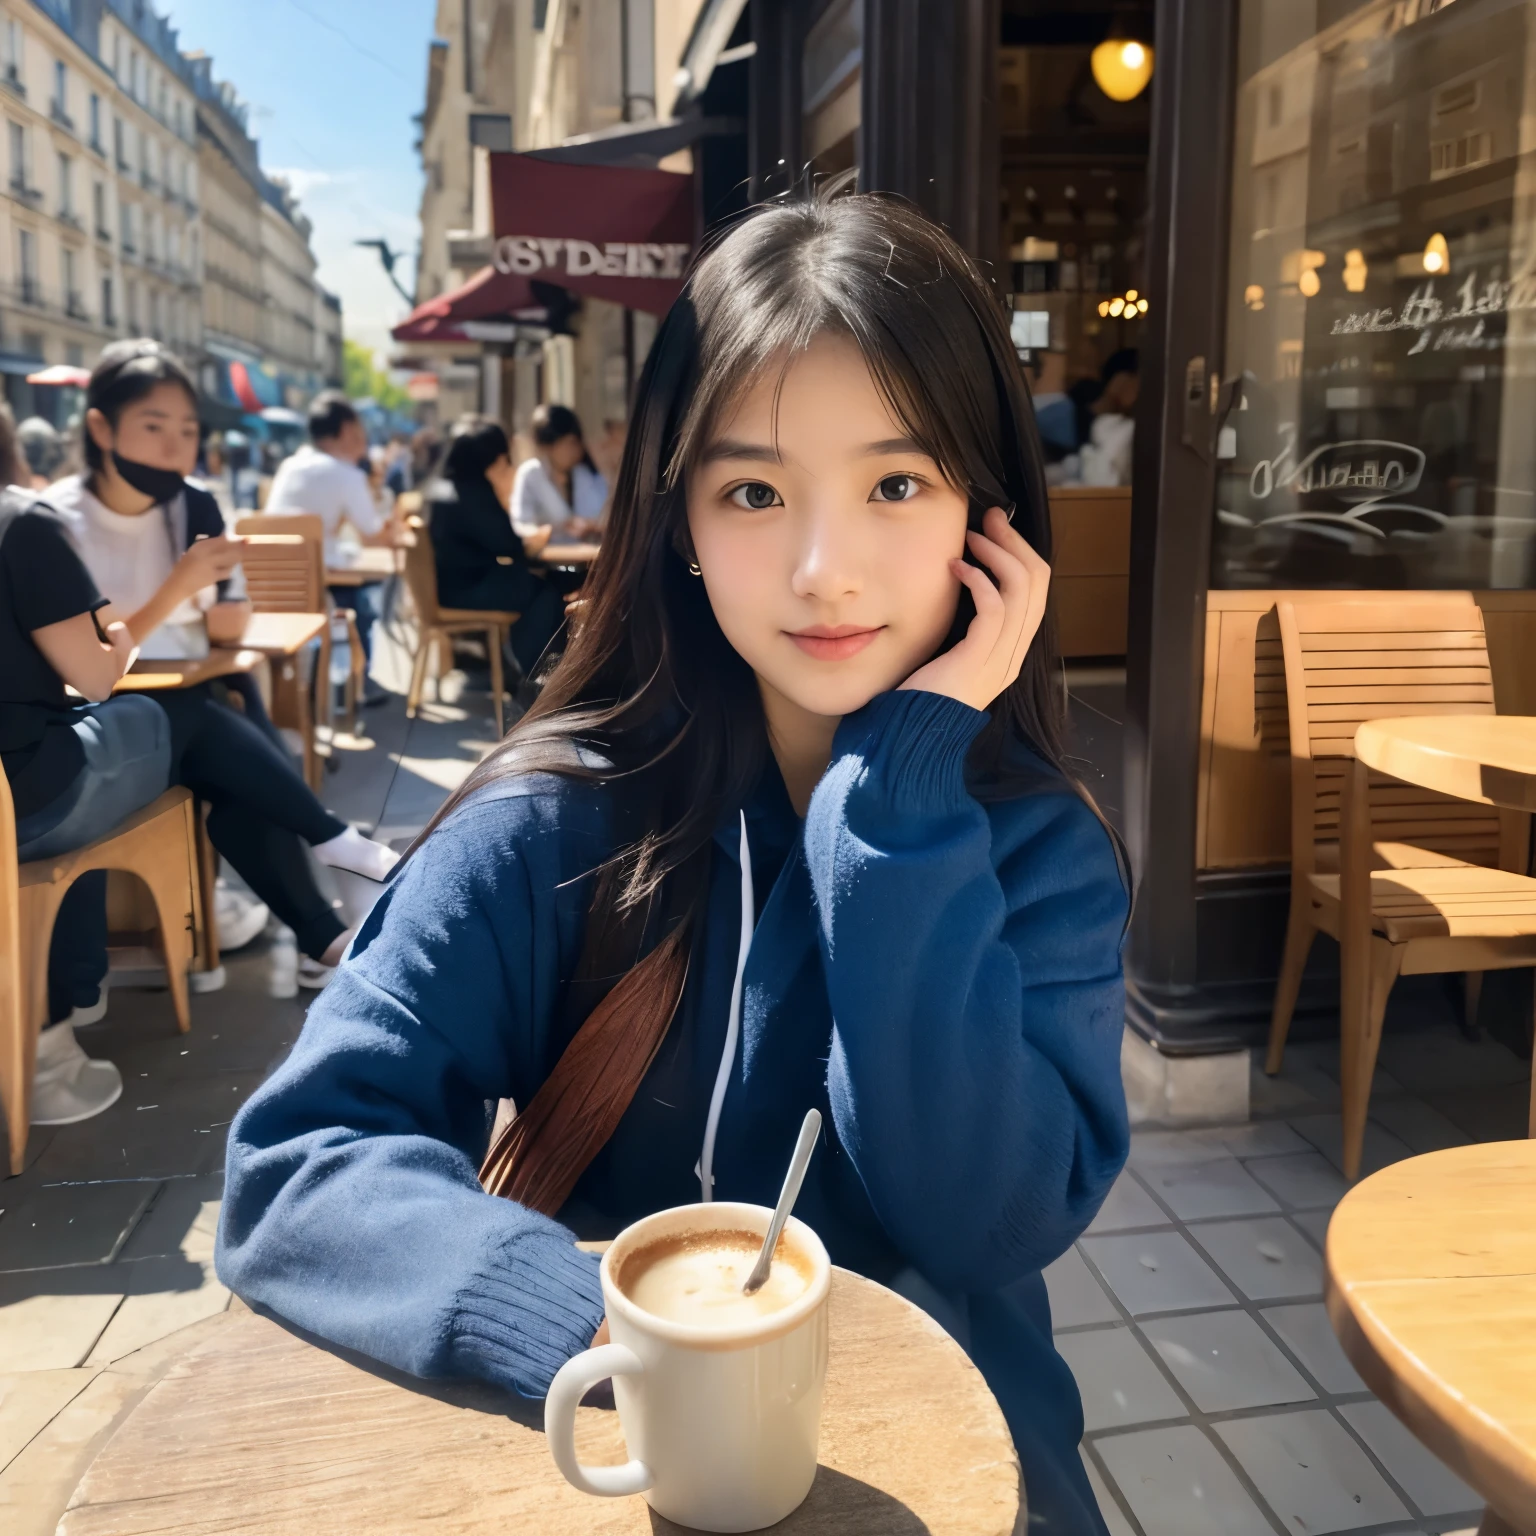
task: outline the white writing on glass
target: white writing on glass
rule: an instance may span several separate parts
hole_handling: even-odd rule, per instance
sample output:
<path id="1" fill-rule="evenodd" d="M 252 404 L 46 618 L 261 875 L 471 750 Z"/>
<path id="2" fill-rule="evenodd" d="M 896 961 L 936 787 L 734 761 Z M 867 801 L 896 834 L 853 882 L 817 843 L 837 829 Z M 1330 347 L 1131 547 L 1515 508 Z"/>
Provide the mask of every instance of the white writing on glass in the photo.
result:
<path id="1" fill-rule="evenodd" d="M 1277 489 L 1292 489 L 1297 495 L 1331 490 L 1343 501 L 1371 501 L 1390 493 L 1404 494 L 1418 487 L 1426 460 L 1425 454 L 1413 446 L 1386 440 L 1358 439 L 1322 444 L 1297 461 L 1295 423 L 1280 424 L 1281 447 L 1273 457 L 1258 461 L 1250 475 L 1250 490 L 1255 499 L 1265 500 Z"/>

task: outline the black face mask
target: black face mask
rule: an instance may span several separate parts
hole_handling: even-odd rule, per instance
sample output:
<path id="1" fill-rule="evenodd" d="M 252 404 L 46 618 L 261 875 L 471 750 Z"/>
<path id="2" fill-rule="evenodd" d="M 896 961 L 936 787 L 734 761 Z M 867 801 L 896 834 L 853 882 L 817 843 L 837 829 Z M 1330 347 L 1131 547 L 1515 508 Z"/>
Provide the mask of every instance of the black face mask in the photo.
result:
<path id="1" fill-rule="evenodd" d="M 177 471 L 148 465 L 128 459 L 113 451 L 110 455 L 117 472 L 130 487 L 153 498 L 156 504 L 164 504 L 174 499 L 185 487 L 184 477 Z"/>

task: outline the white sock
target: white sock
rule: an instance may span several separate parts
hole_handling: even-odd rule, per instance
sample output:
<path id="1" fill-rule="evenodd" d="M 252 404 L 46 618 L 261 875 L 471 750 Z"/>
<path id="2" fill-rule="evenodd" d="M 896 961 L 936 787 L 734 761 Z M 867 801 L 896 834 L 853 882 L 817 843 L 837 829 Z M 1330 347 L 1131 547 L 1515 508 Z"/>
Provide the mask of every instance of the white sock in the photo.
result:
<path id="1" fill-rule="evenodd" d="M 320 862 L 331 867 L 344 869 L 377 881 L 383 881 L 399 860 L 399 854 L 384 844 L 365 837 L 350 825 L 344 832 L 333 838 L 312 847 Z"/>

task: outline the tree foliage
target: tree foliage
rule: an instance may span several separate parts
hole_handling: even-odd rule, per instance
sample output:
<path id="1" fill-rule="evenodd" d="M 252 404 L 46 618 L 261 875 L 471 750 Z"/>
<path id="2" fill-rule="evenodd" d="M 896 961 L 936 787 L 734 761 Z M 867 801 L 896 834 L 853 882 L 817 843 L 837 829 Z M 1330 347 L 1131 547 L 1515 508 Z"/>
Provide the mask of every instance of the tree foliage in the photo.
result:
<path id="1" fill-rule="evenodd" d="M 404 388 L 391 380 L 385 371 L 376 366 L 374 351 L 349 338 L 343 340 L 343 381 L 345 392 L 353 400 L 371 399 L 384 408 L 392 411 L 409 412 L 412 404 Z"/>

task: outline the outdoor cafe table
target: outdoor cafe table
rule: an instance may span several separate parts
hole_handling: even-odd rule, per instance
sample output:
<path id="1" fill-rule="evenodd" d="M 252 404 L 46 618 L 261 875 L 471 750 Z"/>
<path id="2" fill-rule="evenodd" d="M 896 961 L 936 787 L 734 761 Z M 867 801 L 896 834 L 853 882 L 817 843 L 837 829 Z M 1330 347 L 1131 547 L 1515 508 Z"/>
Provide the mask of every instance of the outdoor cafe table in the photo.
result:
<path id="1" fill-rule="evenodd" d="M 596 559 L 601 547 L 599 542 L 548 543 L 536 558 L 538 562 L 548 566 L 573 568 L 589 565 Z"/>
<path id="2" fill-rule="evenodd" d="M 58 1527 L 59 1536 L 324 1532 L 329 1536 L 368 1536 L 430 1527 L 434 1535 L 647 1536 L 684 1529 L 651 1514 L 642 1498 L 598 1499 L 571 1488 L 553 1465 L 542 1433 L 542 1406 L 478 1384 L 416 1381 L 347 1353 L 319 1347 L 265 1317 L 247 1313 L 231 1320 L 176 1364 L 120 1424 L 88 1469 Z M 835 1269 L 830 1299 L 830 1345 L 817 1477 L 805 1504 L 773 1530 L 784 1536 L 1013 1536 L 1026 1530 L 1018 1464 L 1001 1411 L 963 1351 L 923 1312 L 874 1282 Z M 616 1412 L 587 1407 L 578 1411 L 576 1447 L 588 1464 L 627 1459 Z"/>
<path id="3" fill-rule="evenodd" d="M 1400 1161 L 1357 1184 L 1337 1206 L 1327 1234 L 1328 1312 L 1345 1351 L 1364 1381 L 1427 1447 L 1489 1502 L 1481 1536 L 1536 1536 L 1536 1220 L 1536 1141 L 1512 1141 L 1460 1147 Z"/>
<path id="4" fill-rule="evenodd" d="M 263 659 L 292 656 L 320 634 L 326 623 L 325 615 L 302 613 L 253 613 L 237 645 L 213 645 L 205 658 L 138 660 L 117 684 L 114 692 L 163 690 L 189 687 L 213 679 L 253 670 Z"/>
<path id="5" fill-rule="evenodd" d="M 1404 781 L 1465 800 L 1536 813 L 1536 716 L 1446 714 L 1440 715 L 1373 719 L 1359 726 L 1356 736 L 1356 755 L 1369 767 Z"/>
<path id="6" fill-rule="evenodd" d="M 386 545 L 363 546 L 351 551 L 343 564 L 327 564 L 325 576 L 327 586 L 357 586 L 389 580 L 400 572 L 400 552 L 414 542 L 414 538 L 407 535 L 398 542 Z"/>

